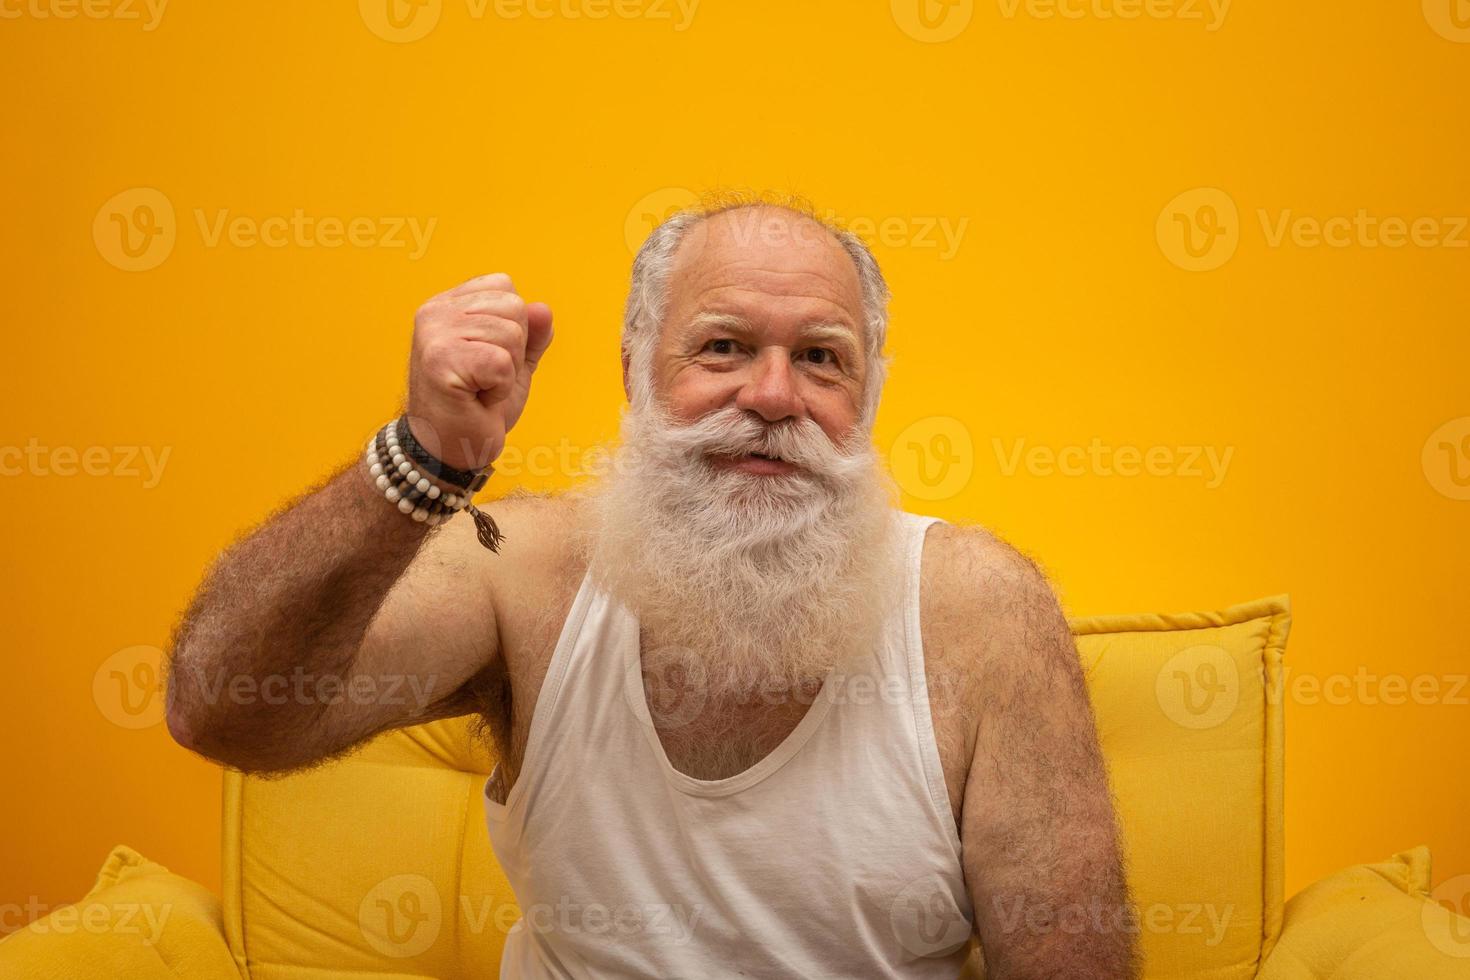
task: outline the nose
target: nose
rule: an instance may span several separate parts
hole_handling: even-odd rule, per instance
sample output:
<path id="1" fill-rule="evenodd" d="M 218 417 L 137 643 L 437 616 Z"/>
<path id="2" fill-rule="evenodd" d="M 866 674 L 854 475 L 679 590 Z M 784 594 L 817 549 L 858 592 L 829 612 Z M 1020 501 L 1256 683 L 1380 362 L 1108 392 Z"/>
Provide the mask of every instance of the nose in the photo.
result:
<path id="1" fill-rule="evenodd" d="M 748 378 L 739 391 L 736 401 L 737 407 L 758 413 L 768 422 L 776 422 L 789 417 L 800 417 L 805 410 L 797 391 L 793 368 L 784 350 L 777 348 L 767 348 L 756 358 Z"/>

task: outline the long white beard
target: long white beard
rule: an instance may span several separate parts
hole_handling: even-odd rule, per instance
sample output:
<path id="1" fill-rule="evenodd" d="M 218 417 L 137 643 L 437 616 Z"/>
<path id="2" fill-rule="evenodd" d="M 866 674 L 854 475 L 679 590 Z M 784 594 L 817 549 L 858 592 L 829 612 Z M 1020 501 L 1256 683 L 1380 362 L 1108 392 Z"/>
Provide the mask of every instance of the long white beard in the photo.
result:
<path id="1" fill-rule="evenodd" d="M 585 539 L 594 583 L 633 611 L 649 641 L 642 651 L 643 673 L 655 683 L 694 683 L 706 705 L 788 695 L 795 688 L 807 689 L 845 659 L 880 642 L 882 626 L 903 591 L 897 486 L 882 466 L 866 432 L 858 431 L 844 448 L 833 444 L 815 421 L 797 420 L 771 424 L 732 406 L 680 424 L 651 398 L 644 408 L 624 409 L 620 445 L 608 474 L 591 489 L 582 489 Z M 799 466 L 787 475 L 754 474 L 711 466 L 707 453 L 775 454 Z"/>

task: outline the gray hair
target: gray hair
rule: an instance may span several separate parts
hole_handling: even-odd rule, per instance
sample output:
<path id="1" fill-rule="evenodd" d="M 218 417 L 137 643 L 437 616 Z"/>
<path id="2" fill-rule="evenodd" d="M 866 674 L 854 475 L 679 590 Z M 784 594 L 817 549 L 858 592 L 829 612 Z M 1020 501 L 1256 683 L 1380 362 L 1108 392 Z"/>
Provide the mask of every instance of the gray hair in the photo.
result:
<path id="1" fill-rule="evenodd" d="M 622 356 L 628 360 L 629 394 L 636 409 L 653 395 L 653 360 L 666 312 L 674 256 L 690 230 L 716 214 L 742 209 L 775 208 L 799 214 L 819 224 L 843 247 L 854 263 L 862 292 L 866 371 L 859 424 L 861 430 L 871 430 L 890 359 L 883 351 L 887 335 L 889 289 L 873 253 L 862 239 L 829 219 L 819 216 L 811 205 L 800 198 L 741 195 L 724 195 L 676 212 L 657 227 L 643 243 L 633 263 L 621 344 Z"/>

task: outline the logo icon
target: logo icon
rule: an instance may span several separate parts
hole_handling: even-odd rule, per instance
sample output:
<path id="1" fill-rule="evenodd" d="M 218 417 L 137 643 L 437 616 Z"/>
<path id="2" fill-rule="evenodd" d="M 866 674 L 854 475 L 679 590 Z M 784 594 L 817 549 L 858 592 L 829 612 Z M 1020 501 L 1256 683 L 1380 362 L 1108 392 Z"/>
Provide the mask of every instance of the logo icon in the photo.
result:
<path id="1" fill-rule="evenodd" d="M 898 895 L 890 908 L 890 923 L 896 938 L 906 951 L 922 957 L 946 956 L 968 942 L 972 929 L 954 895 L 941 877 L 936 872 L 913 880 Z"/>
<path id="2" fill-rule="evenodd" d="M 1219 188 L 1196 188 L 1180 194 L 1170 201 L 1159 214 L 1156 224 L 1156 236 L 1160 249 L 1168 260 L 1180 268 L 1189 271 L 1209 271 L 1224 265 L 1234 254 L 1239 243 L 1240 231 L 1238 211 L 1232 197 Z"/>
<path id="3" fill-rule="evenodd" d="M 964 490 L 973 475 L 974 463 L 973 442 L 969 430 L 960 420 L 945 416 L 935 416 L 921 419 L 906 427 L 893 442 L 889 455 L 890 470 L 904 492 L 921 500 L 934 501 L 952 498 Z"/>
<path id="4" fill-rule="evenodd" d="M 1433 432 L 1423 446 L 1421 461 L 1425 475 L 1433 488 L 1445 497 L 1456 500 L 1470 500 L 1470 415 L 1448 421 Z"/>
<path id="5" fill-rule="evenodd" d="M 162 687 L 162 651 L 157 647 L 142 645 L 119 650 L 103 661 L 94 674 L 92 687 L 94 702 L 109 721 L 125 729 L 143 729 L 158 724 L 165 716 L 165 699 Z"/>
<path id="6" fill-rule="evenodd" d="M 402 874 L 381 881 L 364 896 L 359 908 L 359 926 L 362 935 L 372 947 L 384 955 L 396 958 L 405 958 L 419 955 L 429 948 L 437 938 L 442 924 L 442 903 L 438 892 L 432 881 L 422 875 Z"/>
<path id="7" fill-rule="evenodd" d="M 442 0 L 359 0 L 359 12 L 364 23 L 372 33 L 385 40 L 395 43 L 410 43 L 421 39 L 429 34 L 438 24 L 442 10 Z"/>
<path id="8" fill-rule="evenodd" d="M 112 265 L 125 271 L 145 271 L 155 268 L 168 258 L 174 246 L 177 232 L 174 210 L 170 201 L 163 193 L 153 188 L 137 187 L 120 192 L 103 204 L 94 217 L 93 230 L 94 243 L 102 257 Z"/>
<path id="9" fill-rule="evenodd" d="M 1423 13 L 1432 29 L 1447 40 L 1458 43 L 1470 43 L 1470 0 L 1422 0 Z"/>
<path id="10" fill-rule="evenodd" d="M 629 212 L 625 221 L 625 240 L 630 252 L 636 253 L 649 235 L 662 223 L 678 211 L 697 203 L 697 196 L 693 191 L 680 187 L 668 187 L 653 192 L 640 199 Z"/>
<path id="11" fill-rule="evenodd" d="M 1165 715 L 1181 727 L 1198 730 L 1212 728 L 1226 721 L 1234 711 L 1239 701 L 1241 687 L 1238 668 L 1233 658 L 1222 648 L 1211 645 L 1197 645 L 1181 651 L 1169 659 L 1160 669 L 1156 678 L 1156 698 Z"/>
<path id="12" fill-rule="evenodd" d="M 699 657 L 685 647 L 668 647 L 672 653 L 661 654 L 655 652 L 651 659 L 656 666 L 644 668 L 642 656 L 631 658 L 625 673 L 624 698 L 635 717 L 645 724 L 651 722 L 656 731 L 681 729 L 699 717 L 707 704 L 709 679 Z"/>
<path id="13" fill-rule="evenodd" d="M 910 37 L 923 43 L 941 43 L 954 39 L 968 27 L 974 15 L 974 0 L 890 0 L 892 14 L 897 25 Z"/>
<path id="14" fill-rule="evenodd" d="M 1429 902 L 1425 902 L 1421 908 L 1421 923 L 1430 942 L 1439 950 L 1449 956 L 1457 958 L 1470 958 L 1470 874 L 1462 874 L 1446 880 L 1431 892 Z"/>

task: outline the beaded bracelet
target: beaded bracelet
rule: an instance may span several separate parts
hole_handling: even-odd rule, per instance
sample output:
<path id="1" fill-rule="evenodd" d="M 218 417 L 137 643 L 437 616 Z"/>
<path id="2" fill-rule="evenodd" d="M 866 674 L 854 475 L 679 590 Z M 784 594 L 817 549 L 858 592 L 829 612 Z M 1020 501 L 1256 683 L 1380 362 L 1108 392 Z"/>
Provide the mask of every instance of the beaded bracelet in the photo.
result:
<path id="1" fill-rule="evenodd" d="M 400 419 L 386 424 L 370 441 L 365 452 L 364 461 L 377 487 L 400 512 L 418 522 L 439 525 L 461 510 L 468 510 L 475 521 L 478 539 L 483 546 L 497 553 L 504 536 L 492 518 L 474 506 L 470 493 L 458 494 L 444 491 L 416 469 L 399 442 L 397 431 Z M 487 478 L 492 469 L 487 467 L 483 475 Z"/>

